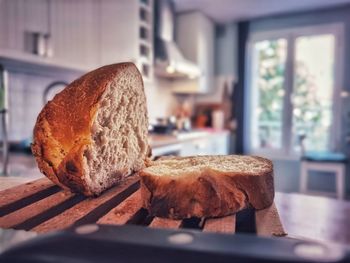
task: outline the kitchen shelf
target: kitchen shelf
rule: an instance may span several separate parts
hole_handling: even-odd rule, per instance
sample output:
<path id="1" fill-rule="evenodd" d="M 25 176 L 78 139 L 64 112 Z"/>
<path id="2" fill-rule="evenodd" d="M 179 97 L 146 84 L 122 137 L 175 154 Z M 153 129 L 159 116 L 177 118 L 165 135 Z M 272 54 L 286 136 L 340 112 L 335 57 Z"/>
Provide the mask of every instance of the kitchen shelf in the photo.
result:
<path id="1" fill-rule="evenodd" d="M 152 44 L 151 40 L 139 39 L 139 43 L 142 45 L 144 45 L 150 48 L 152 48 Z"/>
<path id="2" fill-rule="evenodd" d="M 15 70 L 17 69 L 21 69 L 21 71 L 30 72 L 34 71 L 37 72 L 38 70 L 43 71 L 49 71 L 53 69 L 58 70 L 84 73 L 93 69 L 95 67 L 79 64 L 75 64 L 63 62 L 53 58 L 45 57 L 41 57 L 36 55 L 17 51 L 13 50 L 4 49 L 0 49 L 0 63 L 4 65 L 6 68 L 10 68 Z"/>
<path id="3" fill-rule="evenodd" d="M 149 23 L 142 20 L 140 20 L 140 26 L 141 26 L 147 29 L 148 30 L 152 31 L 153 29 L 152 30 L 152 25 Z"/>
<path id="4" fill-rule="evenodd" d="M 152 8 L 151 8 L 150 4 L 146 4 L 140 1 L 139 6 L 140 4 L 140 7 L 145 9 L 146 10 L 150 12 L 152 12 Z"/>

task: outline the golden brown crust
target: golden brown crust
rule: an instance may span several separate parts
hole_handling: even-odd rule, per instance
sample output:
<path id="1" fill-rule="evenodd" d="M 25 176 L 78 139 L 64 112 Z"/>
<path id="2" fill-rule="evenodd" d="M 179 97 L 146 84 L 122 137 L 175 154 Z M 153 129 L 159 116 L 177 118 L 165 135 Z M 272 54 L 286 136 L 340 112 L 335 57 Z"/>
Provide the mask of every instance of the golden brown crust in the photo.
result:
<path id="1" fill-rule="evenodd" d="M 256 209 L 262 209 L 271 205 L 274 198 L 273 167 L 271 161 L 260 157 L 253 157 L 267 163 L 267 167 L 266 171 L 259 174 L 245 173 L 226 173 L 215 171 L 209 168 L 199 174 L 193 175 L 184 175 L 179 177 L 165 176 L 158 176 L 148 173 L 143 170 L 139 172 L 141 180 L 141 191 L 143 202 L 143 206 L 154 216 L 178 219 L 193 217 L 222 217 L 236 212 L 247 207 L 252 207 Z"/>
<path id="2" fill-rule="evenodd" d="M 136 67 L 131 63 L 121 63 L 102 67 L 86 74 L 73 82 L 61 92 L 55 96 L 53 100 L 47 103 L 38 116 L 34 131 L 32 150 L 38 164 L 40 171 L 46 175 L 50 180 L 64 188 L 69 188 L 75 191 L 81 192 L 86 195 L 94 195 L 87 186 L 84 177 L 84 171 L 82 165 L 82 160 L 85 147 L 91 143 L 91 133 L 90 129 L 95 116 L 100 99 L 111 81 L 116 78 L 128 67 Z"/>

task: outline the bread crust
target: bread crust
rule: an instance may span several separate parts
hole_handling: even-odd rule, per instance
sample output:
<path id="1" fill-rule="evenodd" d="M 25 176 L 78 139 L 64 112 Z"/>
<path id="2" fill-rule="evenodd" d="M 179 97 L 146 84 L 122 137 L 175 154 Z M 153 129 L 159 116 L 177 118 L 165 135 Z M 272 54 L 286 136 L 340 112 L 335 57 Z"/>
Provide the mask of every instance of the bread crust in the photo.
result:
<path id="1" fill-rule="evenodd" d="M 69 189 L 83 194 L 89 196 L 98 194 L 91 191 L 86 183 L 83 165 L 83 157 L 86 147 L 91 144 L 91 127 L 96 115 L 99 103 L 110 82 L 119 77 L 125 69 L 133 66 L 138 73 L 136 66 L 132 63 L 121 63 L 106 66 L 99 68 L 84 75 L 70 84 L 61 92 L 54 97 L 53 100 L 47 103 L 38 116 L 34 131 L 32 150 L 38 164 L 39 170 L 55 183 L 65 189 Z M 140 79 L 141 74 L 137 74 Z"/>
<path id="2" fill-rule="evenodd" d="M 221 217 L 231 214 L 248 207 L 252 207 L 256 209 L 263 209 L 270 206 L 273 202 L 274 196 L 273 166 L 271 161 L 263 158 L 254 156 L 258 160 L 265 162 L 268 168 L 262 173 L 256 174 L 245 172 L 241 173 L 233 172 L 227 173 L 216 171 L 208 168 L 197 174 L 191 174 L 180 176 L 159 176 L 148 173 L 144 170 L 139 171 L 141 182 L 141 191 L 144 208 L 148 209 L 151 215 L 161 217 L 176 219 L 181 219 L 193 217 Z"/>

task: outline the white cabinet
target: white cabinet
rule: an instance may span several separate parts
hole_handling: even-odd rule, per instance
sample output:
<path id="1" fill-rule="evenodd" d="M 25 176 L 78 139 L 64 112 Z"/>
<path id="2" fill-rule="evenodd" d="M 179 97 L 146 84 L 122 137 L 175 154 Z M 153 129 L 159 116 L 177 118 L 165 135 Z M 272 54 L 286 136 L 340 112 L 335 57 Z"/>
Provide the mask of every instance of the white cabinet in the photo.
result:
<path id="1" fill-rule="evenodd" d="M 93 0 L 61 0 L 57 1 L 51 0 L 1 0 L 0 5 L 0 57 L 4 59 L 28 63 L 26 67 L 34 67 L 50 66 L 74 69 L 84 71 L 88 70 L 96 66 L 99 58 L 98 53 L 98 23 L 99 19 L 96 12 L 98 9 L 98 2 Z M 39 35 L 40 40 L 35 38 Z"/>
<path id="2" fill-rule="evenodd" d="M 100 26 L 100 50 L 101 65 L 127 61 L 132 61 L 137 65 L 145 80 L 151 80 L 153 73 L 153 0 L 130 0 L 126 1 L 102 0 L 100 10 L 101 25 Z"/>
<path id="3" fill-rule="evenodd" d="M 152 71 L 153 53 L 153 1 L 130 0 L 126 1 L 104 0 L 97 1 L 93 0 L 61 0 L 57 1 L 51 0 L 52 24 L 52 37 L 54 54 L 54 58 L 65 63 L 80 64 L 93 68 L 109 64 L 128 61 L 134 62 L 138 67 L 145 79 L 150 79 Z"/>
<path id="4" fill-rule="evenodd" d="M 174 83 L 173 88 L 174 92 L 181 93 L 208 93 L 213 89 L 214 73 L 214 52 L 215 30 L 214 24 L 210 19 L 200 12 L 194 12 L 179 14 L 176 19 L 176 41 L 184 55 L 187 58 L 199 65 L 201 71 L 201 75 L 198 79 L 192 80 L 185 80 Z"/>
<path id="5" fill-rule="evenodd" d="M 182 143 L 182 147 L 180 152 L 180 156 L 184 156 L 203 155 L 207 155 L 211 154 L 211 144 L 210 139 L 206 138 L 200 138 L 202 139 L 198 139 L 190 141 L 184 142 Z"/>
<path id="6" fill-rule="evenodd" d="M 25 42 L 26 44 L 26 34 L 36 32 L 38 33 L 47 34 L 49 30 L 48 15 L 48 1 L 44 0 L 0 0 L 0 49 L 18 53 L 21 54 L 29 53 L 30 51 L 26 49 Z"/>
<path id="7" fill-rule="evenodd" d="M 229 146 L 230 144 L 229 135 L 228 131 L 227 133 L 222 132 L 211 136 L 211 140 L 210 138 L 211 144 L 211 150 L 212 154 L 217 155 L 227 155 L 229 152 Z"/>
<path id="8" fill-rule="evenodd" d="M 137 1 L 127 1 L 101 0 L 101 29 L 100 33 L 101 49 L 101 64 L 110 64 L 125 61 L 132 61 L 136 63 L 138 49 L 136 43 L 134 43 L 130 40 L 135 40 L 138 36 L 138 31 L 137 20 L 138 16 L 137 9 Z M 128 23 L 122 23 L 122 21 L 128 21 Z"/>
<path id="9" fill-rule="evenodd" d="M 50 9 L 51 17 L 50 22 L 52 47 L 53 53 L 52 60 L 68 64 L 77 65 L 77 67 L 83 64 L 85 68 L 90 69 L 96 67 L 99 63 L 99 18 L 98 14 L 99 6 L 99 2 L 92 0 L 62 0 L 56 1 L 50 0 Z"/>
<path id="10" fill-rule="evenodd" d="M 4 58 L 41 66 L 55 66 L 85 71 L 104 65 L 118 62 L 131 61 L 137 65 L 145 80 L 152 80 L 153 68 L 153 0 L 128 0 L 122 1 L 108 0 L 0 0 L 0 59 Z M 26 49 L 25 35 L 29 33 L 38 33 L 48 36 L 48 46 L 50 56 L 40 56 Z"/>
<path id="11" fill-rule="evenodd" d="M 214 133 L 204 137 L 188 141 L 184 141 L 181 148 L 180 153 L 179 151 L 180 156 L 204 155 L 227 155 L 229 152 L 229 132 L 220 132 L 218 133 Z"/>

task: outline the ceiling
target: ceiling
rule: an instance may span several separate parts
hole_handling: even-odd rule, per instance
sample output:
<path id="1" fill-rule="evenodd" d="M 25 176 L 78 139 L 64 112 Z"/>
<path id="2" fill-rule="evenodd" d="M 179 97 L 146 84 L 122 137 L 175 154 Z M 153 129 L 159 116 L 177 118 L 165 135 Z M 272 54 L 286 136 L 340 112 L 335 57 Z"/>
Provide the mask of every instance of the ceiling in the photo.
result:
<path id="1" fill-rule="evenodd" d="M 350 3 L 350 0 L 174 0 L 176 7 L 176 11 L 180 12 L 198 10 L 202 12 L 211 18 L 216 22 L 221 23 L 232 21 L 236 21 L 255 18 L 270 15 L 300 11 L 312 10 Z"/>

